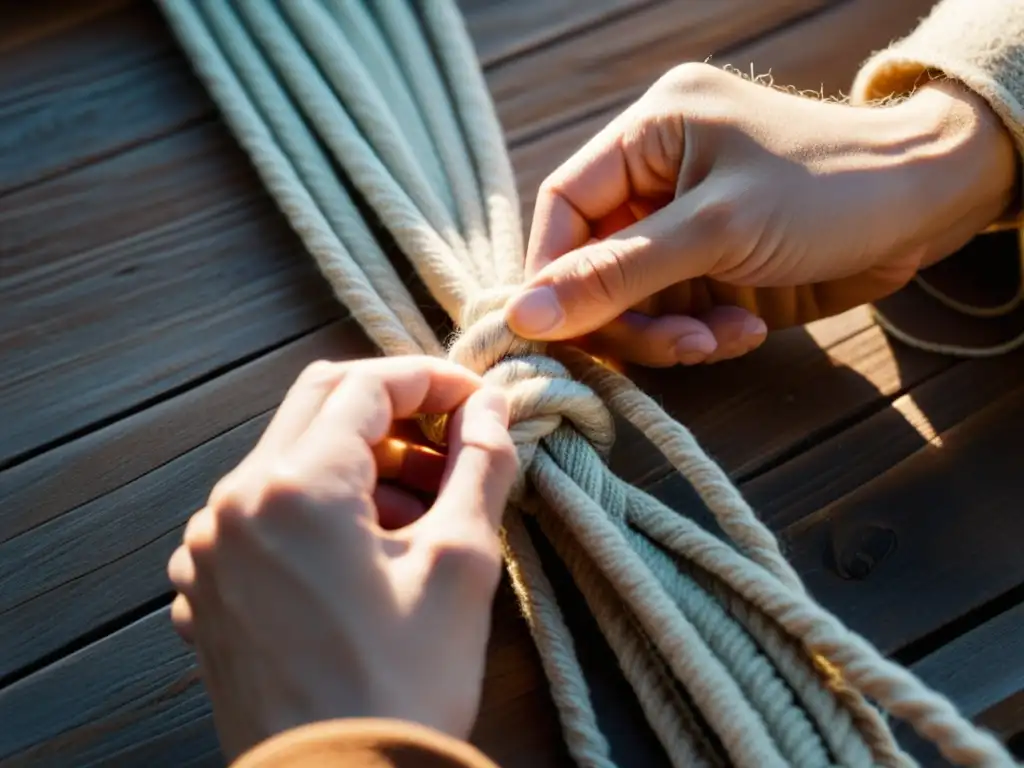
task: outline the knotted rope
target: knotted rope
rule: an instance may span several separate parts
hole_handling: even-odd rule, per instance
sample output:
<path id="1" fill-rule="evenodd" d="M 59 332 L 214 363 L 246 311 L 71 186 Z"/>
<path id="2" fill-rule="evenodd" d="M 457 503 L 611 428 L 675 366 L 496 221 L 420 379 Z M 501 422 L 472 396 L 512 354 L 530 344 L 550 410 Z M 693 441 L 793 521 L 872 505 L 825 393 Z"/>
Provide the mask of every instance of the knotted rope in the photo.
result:
<path id="1" fill-rule="evenodd" d="M 868 766 L 908 764 L 873 703 L 909 723 L 955 764 L 989 766 L 1013 764 L 999 743 L 961 717 L 953 706 L 842 625 L 808 595 L 771 534 L 693 437 L 627 379 L 569 346 L 532 344 L 511 334 L 501 315 L 508 293 L 524 279 L 522 229 L 514 177 L 497 118 L 463 21 L 452 0 L 426 0 L 413 7 L 405 0 L 161 0 L 161 7 L 200 77 L 266 185 L 339 298 L 384 354 L 445 354 L 508 391 L 523 474 L 507 511 L 503 535 L 508 572 L 542 659 L 570 752 L 581 766 L 611 766 L 609 745 L 600 731 L 571 635 L 521 515 L 530 513 L 563 559 L 669 759 L 675 766 Z M 614 415 L 639 428 L 688 481 L 715 517 L 726 541 L 614 475 L 605 461 L 613 441 Z M 433 296 L 462 331 L 445 351 L 376 240 L 352 195 L 361 197 L 393 238 Z"/>

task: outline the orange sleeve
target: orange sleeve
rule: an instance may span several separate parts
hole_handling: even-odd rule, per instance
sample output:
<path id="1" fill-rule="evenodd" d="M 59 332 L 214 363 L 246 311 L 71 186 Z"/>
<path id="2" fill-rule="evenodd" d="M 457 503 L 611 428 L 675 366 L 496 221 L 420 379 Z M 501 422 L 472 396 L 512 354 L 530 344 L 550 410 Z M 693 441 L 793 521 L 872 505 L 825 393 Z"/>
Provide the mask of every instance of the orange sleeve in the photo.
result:
<path id="1" fill-rule="evenodd" d="M 424 726 L 402 721 L 377 719 L 346 719 L 314 723 L 283 732 L 257 745 L 232 763 L 231 768 L 392 768 L 498 768 L 494 763 L 469 744 Z"/>

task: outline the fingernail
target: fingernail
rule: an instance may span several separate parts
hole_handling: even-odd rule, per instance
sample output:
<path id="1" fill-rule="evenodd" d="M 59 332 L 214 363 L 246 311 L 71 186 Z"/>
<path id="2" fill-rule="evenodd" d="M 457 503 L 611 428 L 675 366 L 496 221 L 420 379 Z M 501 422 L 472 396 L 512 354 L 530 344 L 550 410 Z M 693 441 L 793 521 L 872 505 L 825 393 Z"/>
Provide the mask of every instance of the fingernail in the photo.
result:
<path id="1" fill-rule="evenodd" d="M 511 301 L 507 311 L 508 322 L 517 333 L 526 336 L 537 336 L 547 334 L 557 329 L 564 321 L 565 315 L 554 290 L 546 285 L 526 291 Z"/>
<path id="2" fill-rule="evenodd" d="M 717 345 L 713 337 L 706 333 L 692 333 L 683 336 L 678 339 L 675 346 L 676 357 L 683 365 L 691 365 L 701 362 L 716 349 Z"/>
<path id="3" fill-rule="evenodd" d="M 767 334 L 767 327 L 765 322 L 760 318 L 751 314 L 744 320 L 743 330 L 744 336 L 761 336 Z"/>

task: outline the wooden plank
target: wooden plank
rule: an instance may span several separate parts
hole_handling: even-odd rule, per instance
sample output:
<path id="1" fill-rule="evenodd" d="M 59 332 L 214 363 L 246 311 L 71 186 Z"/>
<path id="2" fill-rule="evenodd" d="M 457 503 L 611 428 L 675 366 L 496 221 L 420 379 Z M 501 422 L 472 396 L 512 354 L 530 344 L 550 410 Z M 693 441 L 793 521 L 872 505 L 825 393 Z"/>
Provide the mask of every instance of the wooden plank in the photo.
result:
<path id="1" fill-rule="evenodd" d="M 772 336 L 758 351 L 739 359 L 709 366 L 666 370 L 630 369 L 630 377 L 674 417 L 693 431 L 704 447 L 738 483 L 774 464 L 796 455 L 834 431 L 877 409 L 881 404 L 954 364 L 954 360 L 903 348 L 894 351 L 878 326 L 861 326 L 864 316 L 861 310 L 820 323 L 814 332 L 797 327 Z M 661 455 L 627 443 L 616 454 L 623 475 L 635 483 L 654 484 L 670 471 Z M 822 335 L 822 325 L 841 340 L 824 350 L 813 334 Z M 853 333 L 845 339 L 841 331 Z M 792 503 L 800 497 L 787 497 Z"/>
<path id="2" fill-rule="evenodd" d="M 887 653 L 895 653 L 949 625 L 1024 582 L 1024 566 L 1016 543 L 1024 528 L 1015 506 L 1019 457 L 1013 440 L 1024 426 L 1024 351 L 1001 358 L 969 361 L 943 371 L 864 420 L 739 487 L 768 525 L 780 533 L 787 554 L 817 598 Z M 652 487 L 651 492 L 670 503 L 690 493 L 686 483 L 672 474 Z"/>
<path id="3" fill-rule="evenodd" d="M 941 443 L 930 442 L 890 470 L 817 513 L 798 521 L 783 532 L 789 557 L 804 578 L 809 590 L 852 628 L 875 642 L 884 653 L 892 653 L 922 638 L 1024 582 L 1024 560 L 1020 556 L 1020 542 L 1024 537 L 1024 520 L 1019 513 L 1019 452 L 1015 448 L 1024 425 L 1024 389 L 1020 386 L 940 435 Z M 877 434 L 877 445 L 883 445 L 887 435 Z"/>
<path id="4" fill-rule="evenodd" d="M 369 345 L 349 328 L 338 326 L 245 365 L 231 373 L 0 474 L 0 498 L 6 511 L 0 519 L 0 580 L 6 587 L 0 598 L 0 621 L 10 630 L 0 637 L 0 679 L 29 666 L 166 592 L 165 564 L 179 537 L 180 526 L 203 502 L 211 486 L 250 449 L 269 418 L 269 412 L 302 366 L 316 357 L 348 358 L 372 354 Z M 734 463 L 724 465 L 732 472 L 791 449 L 807 435 L 847 416 L 879 393 L 834 361 L 845 360 L 870 370 L 872 359 L 863 357 L 865 348 L 881 361 L 886 390 L 895 386 L 896 368 L 874 328 L 837 344 L 838 353 L 821 351 L 817 346 L 800 347 L 801 356 L 782 354 L 789 348 L 783 343 L 775 355 L 737 363 L 737 370 L 719 375 L 707 368 L 713 379 L 674 391 L 683 377 L 659 378 L 656 391 L 672 408 L 701 423 L 694 427 L 702 440 L 708 434 L 715 451 Z M 664 460 L 641 442 L 623 437 L 613 462 L 628 479 L 663 476 L 667 470 Z M 777 388 L 751 389 L 749 381 L 764 381 L 766 371 L 789 370 Z M 761 444 L 762 431 L 753 415 L 781 411 L 763 433 L 778 429 L 771 443 Z M 789 410 L 779 408 L 779 393 L 794 392 Z M 809 390 L 832 393 L 829 397 L 803 395 Z M 945 363 L 923 355 L 936 366 Z"/>
<path id="5" fill-rule="evenodd" d="M 215 118 L 214 106 L 190 70 L 154 5 L 136 3 L 79 23 L 82 12 L 67 0 L 51 0 L 48 14 L 22 11 L 23 20 L 0 41 L 0 112 L 5 130 L 0 134 L 0 195 L 169 134 L 185 125 Z M 695 6 L 692 0 L 606 0 L 573 7 L 565 0 L 554 2 L 531 0 L 528 5 L 477 1 L 467 2 L 464 13 L 507 128 L 520 137 L 536 131 L 557 112 L 563 120 L 574 110 L 585 114 L 610 100 L 622 102 L 622 88 L 640 89 L 661 70 L 688 56 L 703 58 L 828 0 L 774 0 L 770 4 L 753 0 L 702 0 Z M 635 66 L 582 67 L 596 51 L 613 51 Z M 587 89 L 572 89 L 573 97 L 566 101 L 565 78 L 551 79 L 550 71 L 564 72 L 576 82 L 589 72 Z M 53 17 L 49 36 L 36 29 Z M 13 44 L 34 35 L 33 45 Z M 65 140 L 72 131 L 76 141 Z"/>
<path id="6" fill-rule="evenodd" d="M 1024 351 L 998 358 L 965 362 L 926 380 L 872 415 L 777 467 L 742 484 L 744 494 L 766 522 L 777 530 L 781 530 L 838 500 L 897 465 L 928 444 L 942 446 L 942 434 L 955 427 L 984 405 L 1017 390 L 1024 382 Z"/>
<path id="7" fill-rule="evenodd" d="M 480 61 L 485 68 L 497 65 L 533 49 L 552 46 L 579 32 L 635 12 L 657 3 L 660 0 L 591 0 L 585 4 L 570 0 L 480 0 L 457 0 Z"/>
<path id="8" fill-rule="evenodd" d="M 1006 742 L 1024 728 L 1024 654 L 1020 640 L 1024 631 L 1024 604 L 1017 604 L 959 637 L 911 666 L 911 670 L 929 686 L 948 697 L 966 717 Z M 937 751 L 903 723 L 898 723 L 895 732 L 904 747 L 924 766 L 943 765 Z"/>
<path id="9" fill-rule="evenodd" d="M 911 669 L 927 684 L 950 698 L 964 714 L 1004 739 L 1014 735 L 1024 729 L 1024 645 L 1020 642 L 1024 634 L 1024 604 L 1018 604 L 959 637 L 913 665 Z"/>
<path id="10" fill-rule="evenodd" d="M 510 725 L 514 721 L 509 708 L 520 712 L 514 719 L 529 724 L 529 728 L 517 729 L 516 742 L 533 734 L 538 727 L 549 736 L 553 745 L 558 737 L 550 715 L 538 718 L 533 713 L 539 702 L 546 702 L 538 669 L 520 628 L 520 636 L 515 640 L 509 640 L 510 627 L 515 630 L 511 606 L 506 604 L 503 608 L 500 604 L 495 611 L 494 643 L 508 642 L 491 649 L 488 684 L 484 710 L 493 719 L 487 720 L 483 714 L 477 728 L 477 739 L 499 739 L 506 733 L 504 746 L 489 746 L 487 750 L 495 754 L 508 747 L 509 757 L 530 755 L 532 760 L 548 754 L 540 743 L 531 749 L 517 748 L 507 742 Z M 151 713 L 139 716 L 142 724 L 113 728 L 101 728 L 108 716 L 104 714 L 96 726 L 82 726 L 86 733 L 95 733 L 100 746 L 90 747 L 99 750 L 95 755 L 107 755 L 111 749 L 148 749 L 151 739 L 166 739 L 166 748 L 185 749 L 184 736 L 164 732 L 173 728 L 193 727 L 201 731 L 205 728 L 205 711 L 187 701 L 183 703 L 167 703 L 167 707 L 191 713 L 188 726 L 173 720 L 173 725 L 161 726 L 166 717 L 163 710 L 155 710 Z M 38 707 L 34 715 L 40 719 L 33 727 L 15 729 L 15 733 L 41 733 L 37 745 L 45 743 L 48 750 L 59 750 L 53 754 L 72 756 L 78 753 L 63 750 L 77 750 L 86 748 L 72 738 L 51 740 L 51 733 L 62 733 L 68 730 L 67 724 L 50 722 L 54 713 L 43 714 Z M 935 573 L 936 568 L 922 568 L 920 563 L 913 563 L 888 578 L 876 588 L 883 593 L 900 592 L 902 602 L 915 601 L 909 605 L 918 606 L 923 592 L 917 583 L 902 589 L 900 585 L 916 568 L 920 574 Z M 147 669 L 148 649 L 151 640 L 141 640 L 138 647 L 142 650 L 110 653 L 118 657 L 118 663 L 125 666 L 123 674 L 134 680 L 134 669 Z M 1014 547 L 1016 528 L 1006 525 L 1005 514 L 995 520 L 987 509 L 990 520 L 988 537 L 1006 540 L 1002 563 Z M 1013 434 L 1020 430 L 1020 422 L 1008 416 L 1004 406 L 1013 399 L 1005 397 L 994 404 L 997 413 L 982 414 L 986 428 L 994 422 Z M 65 681 L 65 690 L 78 690 L 65 677 L 64 667 L 59 663 L 16 683 L 15 689 L 31 680 L 47 679 L 50 674 L 58 675 Z M 986 459 L 973 460 L 961 452 L 945 461 L 950 466 L 963 469 L 967 475 Z M 957 387 L 943 388 L 937 383 L 944 377 L 940 377 L 928 383 L 935 392 L 946 391 L 952 400 L 969 399 L 967 391 L 962 393 Z M 975 434 L 964 434 L 957 444 L 967 451 L 983 450 L 983 441 Z M 848 596 L 826 598 L 825 604 L 843 614 L 847 612 L 852 599 Z M 815 571 L 821 567 L 817 562 L 809 564 L 798 556 L 797 561 L 812 587 L 816 582 Z M 993 369 L 989 365 L 1001 361 L 980 361 L 971 364 L 988 368 L 986 379 L 999 379 L 1003 368 Z M 968 377 L 963 371 L 968 366 L 960 366 L 945 374 L 946 379 L 957 375 L 960 385 L 964 384 Z M 934 536 L 928 536 L 922 546 L 926 549 L 934 549 L 934 539 L 949 540 L 949 530 Z M 958 567 L 944 577 L 950 581 L 963 579 L 965 575 L 962 567 Z M 994 390 L 983 388 L 975 394 L 981 400 L 992 400 Z M 993 556 L 992 542 L 985 542 L 977 551 L 986 552 L 985 557 Z M 6 693 L 0 691 L 0 721 L 6 710 Z M 946 442 L 943 450 L 950 447 L 952 439 L 947 430 L 941 430 L 941 436 Z M 1012 472 L 1012 460 L 1003 461 L 1002 474 Z M 976 422 L 980 417 L 976 416 L 964 423 L 974 431 L 978 429 Z M 977 482 L 999 483 L 998 478 L 982 477 Z M 889 435 L 882 434 L 878 437 L 883 445 L 889 442 Z M 948 497 L 948 488 L 938 488 L 937 493 Z M 1015 408 L 1024 418 L 1024 402 Z M 963 592 L 974 594 L 975 580 L 971 578 L 973 586 Z M 866 505 L 856 511 L 863 517 L 867 509 Z M 24 754 L 25 760 L 38 753 L 31 751 Z M 939 585 L 945 599 L 949 599 L 950 591 L 943 591 Z M 963 541 L 963 537 L 951 539 L 954 544 Z M 180 694 L 183 698 L 192 695 L 185 690 Z M 131 745 L 117 739 L 131 738 Z M 103 579 L 102 583 L 109 584 L 116 579 Z M 934 482 L 936 478 L 930 475 L 925 482 Z M 71 728 L 70 733 L 79 733 L 79 728 Z M 935 517 L 929 520 L 929 525 L 935 526 Z M 183 731 L 193 738 L 195 731 Z M 42 694 L 36 694 L 40 697 L 32 700 L 43 701 Z M 992 439 L 991 429 L 984 434 Z M 909 548 L 918 549 L 912 540 Z M 936 473 L 948 477 L 954 473 Z M 901 545 L 897 555 L 906 549 Z M 893 615 L 886 610 L 887 619 Z M 998 438 L 993 443 L 1000 446 Z M 0 755 L 7 754 L 1 748 Z M 19 749 L 26 748 L 19 743 Z M 108 638 L 97 645 L 107 642 Z M 977 369 L 973 375 L 978 376 Z"/>
<path id="11" fill-rule="evenodd" d="M 83 21 L 84 10 L 100 3 L 51 2 L 48 14 L 34 2 L 20 12 L 20 20 L 0 31 L 0 182 L 0 196 L 82 166 L 124 149 L 168 134 L 189 123 L 213 115 L 213 105 L 188 70 L 153 4 L 137 4 Z"/>
<path id="12" fill-rule="evenodd" d="M 282 341 L 280 334 L 297 335 L 324 321 L 331 313 L 329 296 L 307 261 L 294 271 L 283 272 L 283 254 L 303 252 L 270 205 L 259 201 L 258 185 L 243 156 L 219 126 L 204 126 L 153 142 L 152 138 L 203 116 L 202 95 L 153 8 L 134 5 L 42 41 L 50 46 L 68 46 L 67 56 L 31 58 L 35 45 L 14 47 L 8 54 L 5 127 L 0 137 L 0 155 L 14 165 L 0 172 L 0 189 L 8 192 L 2 247 L 6 267 L 0 289 L 23 300 L 11 281 L 32 297 L 0 316 L 0 343 L 14 351 L 14 363 L 0 382 L 5 411 L 15 416 L 0 455 L 0 467 L 143 402 Z M 177 256 L 162 249 L 206 239 L 189 254 L 197 259 L 226 221 L 206 222 L 207 228 L 189 232 L 184 220 L 226 206 L 225 217 L 245 215 L 231 204 L 236 193 L 268 216 L 259 232 L 245 230 L 236 218 L 238 243 L 223 245 L 242 259 L 255 239 L 284 243 L 262 285 L 274 307 L 263 305 L 256 327 L 245 329 L 246 338 L 229 340 L 222 355 L 211 350 L 216 323 L 227 323 L 237 335 L 250 316 L 214 317 L 217 304 L 203 305 L 210 325 L 202 329 L 189 325 L 189 311 L 152 301 L 152 272 L 162 273 Z M 229 295 L 245 272 L 205 255 L 204 270 L 183 268 L 176 279 L 180 296 Z M 165 358 L 158 375 L 142 371 L 153 366 L 152 352 Z M 72 172 L 67 170 L 115 151 L 122 153 Z M 277 312 L 283 321 L 276 337 L 267 327 Z M 14 193 L 10 190 L 50 176 L 52 181 Z M 112 280 L 120 300 L 112 305 L 105 300 Z M 45 384 L 42 410 L 26 407 L 39 402 L 38 381 Z M 67 281 L 73 273 L 89 277 L 72 289 Z M 152 228 L 154 242 L 131 239 Z M 609 21 L 598 29 L 603 36 L 618 28 Z M 65 140 L 72 125 L 79 136 L 73 143 Z M 545 74 L 534 66 L 532 78 L 544 80 Z M 77 397 L 65 397 L 73 381 Z M 160 345 L 147 343 L 159 331 Z M 146 141 L 131 152 L 123 147 Z M 713 16 L 704 5 L 702 20 Z M 123 135 L 143 125 L 142 133 Z M 194 337 L 209 343 L 192 346 Z M 129 348 L 126 358 L 111 360 Z M 33 151 L 23 151 L 31 138 Z"/>
<path id="13" fill-rule="evenodd" d="M 777 336 L 757 355 L 725 365 L 656 377 L 641 377 L 640 384 L 668 402 L 669 410 L 692 426 L 711 451 L 729 470 L 742 476 L 769 460 L 777 459 L 816 431 L 826 430 L 877 402 L 880 393 L 887 397 L 942 368 L 948 362 L 911 353 L 903 374 L 887 355 L 884 341 L 876 329 L 859 338 L 854 329 L 864 316 L 853 314 L 839 322 L 854 323 L 848 330 L 834 332 L 839 337 L 853 333 L 836 351 L 826 356 L 803 330 Z M 68 621 L 55 629 L 50 646 L 54 650 L 83 632 L 129 609 L 122 593 L 110 593 L 106 604 L 96 601 L 88 618 L 69 615 Z M 665 465 L 649 452 L 645 454 L 627 449 L 620 453 L 619 463 L 628 479 L 651 481 L 664 474 Z M 137 558 L 153 557 L 147 570 L 155 580 L 162 572 L 161 555 L 168 539 L 149 540 L 150 553 L 138 553 L 125 541 L 121 556 L 128 552 L 134 553 L 132 559 L 120 561 L 124 567 Z M 764 378 L 762 365 L 784 375 L 772 375 L 778 387 L 767 400 L 759 400 L 737 383 Z M 51 579 L 64 568 L 55 559 L 52 572 L 42 573 L 34 584 L 41 600 L 59 602 L 63 593 Z M 44 534 L 10 542 L 11 546 L 45 549 L 46 536 L 57 535 L 59 540 L 75 541 L 55 532 L 72 525 L 71 518 L 65 522 L 54 521 Z M 143 600 L 160 593 L 157 581 L 133 580 L 132 594 Z M 749 436 L 749 423 L 758 423 L 765 413 L 778 413 L 780 417 L 755 436 Z M 873 371 L 873 387 L 838 365 L 845 363 Z M 85 595 L 88 582 L 101 583 L 106 574 L 98 570 L 87 579 L 75 582 L 73 589 L 77 595 Z M 32 599 L 18 606 L 19 616 L 37 616 Z M 77 556 L 74 550 L 54 550 L 54 556 L 74 560 Z M 218 424 L 219 432 L 231 429 L 237 422 Z M 31 660 L 20 657 L 14 668 Z M 89 562 L 100 563 L 98 551 Z M 10 529 L 24 530 L 25 521 Z M 752 379 L 742 372 L 760 373 Z M 33 520 L 51 519 L 47 513 Z M 732 401 L 728 392 L 737 393 Z"/>
<path id="14" fill-rule="evenodd" d="M 240 152 L 220 126 L 210 125 L 186 131 L 9 197 L 4 204 L 0 257 L 5 265 L 0 277 L 0 351 L 6 363 L 0 371 L 0 418 L 6 427 L 0 445 L 0 466 L 62 438 L 277 345 L 338 317 L 342 311 L 295 236 L 261 188 Z"/>
<path id="15" fill-rule="evenodd" d="M 69 0 L 38 0 L 32 4 L 20 3 L 8 3 L 4 10 L 4 25 L 0 32 L 0 53 L 6 52 L 20 46 L 24 46 L 53 36 L 68 28 L 76 26 L 125 6 L 130 0 L 94 0 L 86 4 Z"/>
<path id="16" fill-rule="evenodd" d="M 714 57 L 711 62 L 720 66 L 732 66 L 743 72 L 771 73 L 776 84 L 831 95 L 839 94 L 850 85 L 858 67 L 873 50 L 883 48 L 893 39 L 910 31 L 918 18 L 926 14 L 934 0 L 904 0 L 898 3 L 884 3 L 873 0 L 847 0 L 770 34 L 761 39 Z M 513 147 L 512 156 L 520 181 L 520 194 L 524 220 L 530 222 L 537 189 L 547 175 L 580 146 L 604 127 L 638 95 L 638 91 L 628 91 L 620 103 L 522 146 Z"/>
<path id="17" fill-rule="evenodd" d="M 700 60 L 764 35 L 794 19 L 825 7 L 828 0 L 668 0 L 639 8 L 608 23 L 577 32 L 569 42 L 536 49 L 489 68 L 486 78 L 510 143 L 514 145 L 608 107 L 621 107 L 624 100 L 637 97 L 670 68 L 686 60 Z"/>
<path id="18" fill-rule="evenodd" d="M 194 656 L 173 632 L 166 607 L 127 626 L 0 691 L 0 761 L 6 766 L 46 764 L 147 764 L 157 754 L 162 764 L 184 765 L 194 760 L 204 765 L 224 765 L 217 749 L 209 705 L 197 673 Z M 511 588 L 504 582 L 496 600 L 481 709 L 470 740 L 506 768 L 531 768 L 565 765 L 567 760 L 558 724 L 525 626 L 514 611 Z"/>
<path id="19" fill-rule="evenodd" d="M 180 538 L 181 525 L 203 504 L 212 485 L 245 455 L 269 421 L 270 413 L 303 366 L 318 358 L 345 359 L 372 355 L 372 348 L 352 322 L 343 322 L 191 391 L 162 406 L 148 410 L 16 468 L 0 487 L 4 510 L 0 539 L 0 582 L 6 586 L 0 598 L 0 616 L 6 630 L 0 638 L 0 679 L 61 649 L 87 631 L 97 628 L 169 590 L 163 567 Z"/>
<path id="20" fill-rule="evenodd" d="M 316 360 L 375 356 L 377 352 L 352 321 L 343 319 L 161 403 L 56 448 L 0 473 L 0 544 L 118 488 L 225 432 L 275 407 L 303 367 Z"/>

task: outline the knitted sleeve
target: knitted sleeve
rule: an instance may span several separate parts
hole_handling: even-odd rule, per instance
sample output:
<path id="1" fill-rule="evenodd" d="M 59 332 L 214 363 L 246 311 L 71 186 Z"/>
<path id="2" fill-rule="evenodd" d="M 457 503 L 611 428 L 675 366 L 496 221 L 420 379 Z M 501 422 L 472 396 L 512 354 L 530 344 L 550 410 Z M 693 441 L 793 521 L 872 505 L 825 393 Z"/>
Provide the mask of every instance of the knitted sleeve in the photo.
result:
<path id="1" fill-rule="evenodd" d="M 495 764 L 469 744 L 416 724 L 393 720 L 347 719 L 314 723 L 285 731 L 259 744 L 232 763 L 231 768 L 385 768 L 498 768 Z"/>
<path id="2" fill-rule="evenodd" d="M 913 32 L 870 57 L 863 65 L 855 79 L 851 96 L 853 103 L 865 103 L 910 92 L 926 78 L 936 73 L 959 81 L 985 99 L 1002 119 L 1024 154 L 1024 3 L 1019 0 L 940 0 Z"/>
<path id="3" fill-rule="evenodd" d="M 875 53 L 863 64 L 854 81 L 850 98 L 853 104 L 863 104 L 908 94 L 930 77 L 942 76 L 958 81 L 985 99 L 1015 139 L 1020 154 L 1024 158 L 1024 0 L 939 0 L 930 12 L 909 35 L 892 43 L 889 47 Z M 991 228 L 1021 227 L 1022 210 L 1019 203 Z"/>

